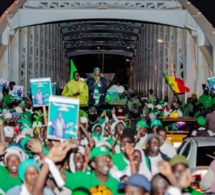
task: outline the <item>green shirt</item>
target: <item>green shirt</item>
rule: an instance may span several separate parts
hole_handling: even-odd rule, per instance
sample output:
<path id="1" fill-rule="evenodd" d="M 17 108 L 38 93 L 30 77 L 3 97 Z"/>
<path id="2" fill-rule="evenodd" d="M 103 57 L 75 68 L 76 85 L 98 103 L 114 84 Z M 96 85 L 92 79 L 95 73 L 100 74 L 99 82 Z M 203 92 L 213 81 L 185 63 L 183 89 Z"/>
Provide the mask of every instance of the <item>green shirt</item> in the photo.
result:
<path id="1" fill-rule="evenodd" d="M 114 138 L 112 137 L 109 138 L 105 141 L 110 144 L 112 147 L 112 145 L 114 142 Z M 118 140 L 116 143 L 116 146 L 120 145 L 120 142 Z"/>
<path id="2" fill-rule="evenodd" d="M 31 120 L 32 113 L 28 111 L 24 111 L 26 112 L 22 113 L 22 116 L 25 118 L 29 118 L 27 119 Z"/>
<path id="3" fill-rule="evenodd" d="M 124 153 L 120 152 L 122 153 L 117 153 L 112 155 L 112 159 L 113 163 L 118 169 L 118 170 L 122 171 L 126 169 L 125 168 L 129 165 L 128 164 L 125 160 L 124 155 Z"/>
<path id="4" fill-rule="evenodd" d="M 103 183 L 100 182 L 96 176 L 96 174 L 97 173 L 93 172 L 90 174 L 88 174 L 84 172 L 79 172 L 71 173 L 66 171 L 66 181 L 65 186 L 73 191 L 75 188 L 82 187 L 89 189 L 92 187 L 94 187 L 102 184 L 103 185 L 107 187 L 112 191 L 114 195 L 118 195 L 118 187 L 119 181 L 115 179 L 110 175 L 107 181 Z"/>
<path id="5" fill-rule="evenodd" d="M 8 171 L 5 167 L 1 166 L 0 167 L 0 188 L 5 192 L 6 192 L 10 189 L 18 185 L 21 185 L 22 183 L 18 176 L 16 177 L 11 177 L 8 172 Z"/>
<path id="6" fill-rule="evenodd" d="M 206 95 L 204 94 L 202 95 L 201 95 L 199 99 L 199 103 L 202 103 L 205 109 L 210 108 L 212 105 L 212 97 L 210 95 Z"/>

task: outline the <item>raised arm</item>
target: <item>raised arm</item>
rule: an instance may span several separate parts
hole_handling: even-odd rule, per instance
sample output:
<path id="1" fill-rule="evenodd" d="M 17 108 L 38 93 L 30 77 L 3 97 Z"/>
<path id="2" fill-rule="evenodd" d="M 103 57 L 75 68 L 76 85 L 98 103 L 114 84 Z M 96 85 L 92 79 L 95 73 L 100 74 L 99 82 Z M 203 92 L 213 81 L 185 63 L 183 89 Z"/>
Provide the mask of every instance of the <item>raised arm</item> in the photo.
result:
<path id="1" fill-rule="evenodd" d="M 0 141 L 1 143 L 5 143 L 5 137 L 3 129 L 3 123 L 0 119 Z"/>

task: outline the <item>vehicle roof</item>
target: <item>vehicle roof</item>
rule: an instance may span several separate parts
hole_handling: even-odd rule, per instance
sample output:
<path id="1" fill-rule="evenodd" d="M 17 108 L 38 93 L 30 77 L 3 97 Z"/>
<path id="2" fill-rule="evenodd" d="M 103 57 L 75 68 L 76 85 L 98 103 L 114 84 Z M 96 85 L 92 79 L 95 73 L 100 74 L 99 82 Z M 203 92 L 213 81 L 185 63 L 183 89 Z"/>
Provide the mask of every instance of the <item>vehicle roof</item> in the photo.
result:
<path id="1" fill-rule="evenodd" d="M 186 139 L 190 140 L 195 140 L 196 141 L 198 146 L 215 146 L 215 137 L 193 137 L 189 138 Z"/>
<path id="2" fill-rule="evenodd" d="M 196 118 L 192 117 L 179 117 L 175 118 L 171 117 L 160 117 L 159 119 L 163 122 L 181 122 L 179 121 L 188 122 L 196 122 Z"/>

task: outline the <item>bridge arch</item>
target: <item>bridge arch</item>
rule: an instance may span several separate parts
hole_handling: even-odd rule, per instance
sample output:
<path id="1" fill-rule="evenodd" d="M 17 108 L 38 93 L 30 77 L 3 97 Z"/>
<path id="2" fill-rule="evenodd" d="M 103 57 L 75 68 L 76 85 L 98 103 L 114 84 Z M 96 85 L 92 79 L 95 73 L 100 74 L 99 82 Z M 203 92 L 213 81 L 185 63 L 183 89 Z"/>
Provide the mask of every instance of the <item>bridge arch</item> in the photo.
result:
<path id="1" fill-rule="evenodd" d="M 162 76 L 162 71 L 166 71 L 170 75 L 174 75 L 184 79 L 186 84 L 191 90 L 187 95 L 194 93 L 201 94 L 201 84 L 207 82 L 206 79 L 214 75 L 214 64 L 215 32 L 212 26 L 206 19 L 199 10 L 186 0 L 171 1 L 169 0 L 160 0 L 154 2 L 145 0 L 139 1 L 123 0 L 125 1 L 109 0 L 105 1 L 93 0 L 89 1 L 85 0 L 80 1 L 70 0 L 59 1 L 49 0 L 18 0 L 12 6 L 1 18 L 0 39 L 1 46 L 0 51 L 0 67 L 1 77 L 10 80 L 14 80 L 18 83 L 25 86 L 25 92 L 27 93 L 29 86 L 28 82 L 31 77 L 39 77 L 50 76 L 52 80 L 63 84 L 67 81 L 69 74 L 68 62 L 70 57 L 80 55 L 104 52 L 112 54 L 128 56 L 132 57 L 132 61 L 131 66 L 132 70 L 130 84 L 137 92 L 146 92 L 150 88 L 154 88 L 157 95 L 172 95 Z M 95 50 L 94 48 L 102 45 L 105 51 Z M 99 30 L 94 31 L 97 26 Z M 97 42 L 93 39 L 99 39 Z"/>

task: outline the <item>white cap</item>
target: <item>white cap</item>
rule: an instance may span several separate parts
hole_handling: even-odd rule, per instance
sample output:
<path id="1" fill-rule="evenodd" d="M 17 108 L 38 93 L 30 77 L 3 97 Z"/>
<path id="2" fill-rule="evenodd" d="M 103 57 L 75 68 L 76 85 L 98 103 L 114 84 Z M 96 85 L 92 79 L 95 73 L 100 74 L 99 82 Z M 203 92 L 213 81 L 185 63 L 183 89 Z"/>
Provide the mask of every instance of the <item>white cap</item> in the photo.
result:
<path id="1" fill-rule="evenodd" d="M 6 113 L 5 115 L 5 119 L 12 118 L 12 114 L 10 113 Z"/>
<path id="2" fill-rule="evenodd" d="M 4 156 L 4 162 L 6 162 L 7 158 L 11 155 L 17 155 L 19 158 L 21 162 L 23 159 L 23 158 L 22 154 L 20 150 L 21 150 L 21 148 L 14 146 L 12 147 L 10 147 L 6 149 L 6 152 Z"/>
<path id="3" fill-rule="evenodd" d="M 3 114 L 5 114 L 9 111 L 7 109 L 3 109 Z"/>
<path id="4" fill-rule="evenodd" d="M 25 127 L 27 128 L 23 129 L 24 130 L 20 133 L 24 136 L 28 136 L 25 134 L 30 134 L 28 135 L 33 136 L 33 129 Z"/>
<path id="5" fill-rule="evenodd" d="M 10 137 L 11 139 L 14 135 L 14 129 L 13 128 L 9 126 L 5 126 L 3 129 L 4 131 L 5 137 Z"/>
<path id="6" fill-rule="evenodd" d="M 153 104 L 147 104 L 147 107 L 153 109 L 154 108 Z"/>
<path id="7" fill-rule="evenodd" d="M 80 122 L 83 123 L 88 123 L 88 118 L 86 117 L 80 117 Z"/>
<path id="8" fill-rule="evenodd" d="M 162 108 L 163 107 L 159 104 L 155 106 L 157 109 L 161 110 Z"/>
<path id="9" fill-rule="evenodd" d="M 156 114 L 155 113 L 151 113 L 150 112 L 149 117 L 151 121 L 151 122 L 156 119 Z"/>
<path id="10" fill-rule="evenodd" d="M 39 120 L 38 122 L 38 126 L 39 128 L 42 127 L 42 124 Z M 34 124 L 31 126 L 33 126 L 33 130 L 36 126 L 36 121 L 32 123 Z"/>
<path id="11" fill-rule="evenodd" d="M 15 111 L 18 113 L 23 113 L 22 108 L 20 107 L 15 107 Z"/>

